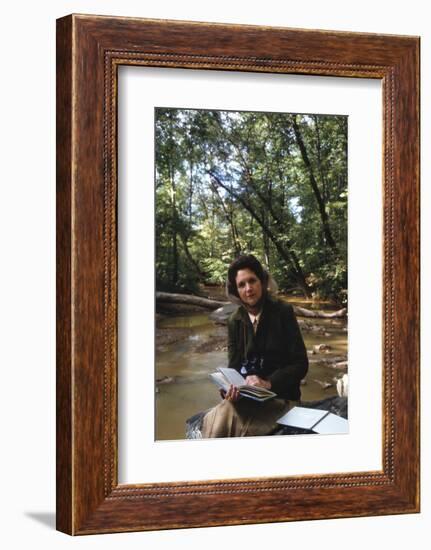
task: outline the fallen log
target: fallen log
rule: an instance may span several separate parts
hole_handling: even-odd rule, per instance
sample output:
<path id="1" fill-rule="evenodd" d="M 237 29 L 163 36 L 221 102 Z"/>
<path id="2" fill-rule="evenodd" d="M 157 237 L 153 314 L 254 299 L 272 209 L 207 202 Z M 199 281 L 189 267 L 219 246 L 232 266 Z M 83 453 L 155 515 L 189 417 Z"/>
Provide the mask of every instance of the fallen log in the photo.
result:
<path id="1" fill-rule="evenodd" d="M 223 310 L 219 312 L 220 317 L 219 321 L 223 322 L 237 306 L 234 305 L 229 302 L 210 299 L 187 294 L 170 293 L 158 291 L 156 294 L 156 300 L 160 302 L 194 305 L 214 310 L 220 308 Z M 320 310 L 308 310 L 308 309 L 293 305 L 294 312 L 298 316 L 310 318 L 341 318 L 346 317 L 348 309 L 344 308 L 334 312 L 327 312 Z M 226 316 L 224 314 L 226 310 Z"/>
<path id="2" fill-rule="evenodd" d="M 192 295 L 184 294 L 171 293 L 161 292 L 156 292 L 156 300 L 160 302 L 186 304 L 191 305 L 195 305 L 209 309 L 216 309 L 223 306 L 228 304 L 228 302 L 213 300 Z"/>
<path id="3" fill-rule="evenodd" d="M 305 317 L 310 318 L 330 318 L 328 319 L 337 318 L 342 318 L 346 317 L 347 313 L 347 309 L 343 308 L 337 311 L 333 312 L 327 312 L 320 310 L 309 310 L 305 308 L 298 306 L 293 306 L 296 315 Z"/>
<path id="4" fill-rule="evenodd" d="M 210 318 L 219 323 L 226 324 L 228 319 L 232 312 L 236 310 L 238 306 L 231 303 L 227 303 L 219 308 L 210 315 Z M 337 311 L 339 312 L 334 312 L 333 314 L 321 311 L 313 311 L 293 306 L 293 310 L 297 316 L 305 316 L 304 312 L 308 312 L 307 317 L 320 318 L 318 317 L 330 318 L 336 314 L 340 317 L 346 316 L 346 309 Z M 307 325 L 306 321 L 299 319 L 298 322 L 301 327 L 305 330 L 316 332 L 324 336 L 330 336 L 330 333 L 327 332 L 324 327 L 315 326 L 317 327 Z"/>

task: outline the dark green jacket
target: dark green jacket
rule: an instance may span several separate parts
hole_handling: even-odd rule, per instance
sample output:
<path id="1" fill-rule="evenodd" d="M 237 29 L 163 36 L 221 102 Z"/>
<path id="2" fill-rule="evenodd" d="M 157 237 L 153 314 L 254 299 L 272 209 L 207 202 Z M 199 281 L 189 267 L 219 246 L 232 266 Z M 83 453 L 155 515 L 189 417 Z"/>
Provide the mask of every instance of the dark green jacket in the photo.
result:
<path id="1" fill-rule="evenodd" d="M 248 312 L 241 306 L 231 315 L 228 321 L 228 347 L 229 367 L 233 368 L 240 372 L 243 359 L 250 359 L 256 356 L 263 357 L 264 361 L 265 375 L 262 377 L 271 381 L 272 390 L 285 399 L 300 400 L 300 382 L 305 376 L 308 370 L 308 357 L 299 327 L 291 305 L 284 302 L 267 297 L 264 304 L 257 331 L 255 336 Z"/>

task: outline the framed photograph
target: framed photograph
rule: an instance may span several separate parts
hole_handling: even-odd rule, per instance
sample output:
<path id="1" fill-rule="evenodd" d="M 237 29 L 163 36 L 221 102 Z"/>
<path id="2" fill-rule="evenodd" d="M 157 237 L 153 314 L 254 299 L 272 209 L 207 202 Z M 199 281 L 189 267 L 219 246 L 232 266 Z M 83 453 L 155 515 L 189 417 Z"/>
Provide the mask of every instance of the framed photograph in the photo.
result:
<path id="1" fill-rule="evenodd" d="M 57 20 L 57 529 L 72 535 L 419 512 L 419 38 L 415 37 L 76 15 Z M 229 384 L 219 392 L 221 366 L 242 374 L 249 387 L 239 400 Z M 253 412 L 234 417 L 234 431 L 220 431 L 220 411 L 242 410 Z M 276 335 L 279 326 L 285 327 L 286 341 Z"/>

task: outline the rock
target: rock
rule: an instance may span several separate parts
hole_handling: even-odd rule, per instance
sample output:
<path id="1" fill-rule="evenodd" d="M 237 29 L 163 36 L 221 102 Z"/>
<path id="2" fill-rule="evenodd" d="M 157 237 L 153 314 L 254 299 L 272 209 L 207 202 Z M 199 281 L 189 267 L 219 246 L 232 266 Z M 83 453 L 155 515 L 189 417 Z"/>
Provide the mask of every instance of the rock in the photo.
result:
<path id="1" fill-rule="evenodd" d="M 187 439 L 202 439 L 202 424 L 203 418 L 207 412 L 207 410 L 198 413 L 186 420 L 186 432 L 185 434 Z"/>
<path id="2" fill-rule="evenodd" d="M 302 401 L 299 406 L 306 408 L 310 408 L 328 411 L 338 416 L 348 419 L 348 402 L 347 397 L 333 396 L 321 400 L 311 401 Z"/>
<path id="3" fill-rule="evenodd" d="M 227 324 L 227 321 L 230 316 L 239 306 L 234 304 L 230 303 L 218 308 L 209 315 L 210 319 L 218 323 Z"/>
<path id="4" fill-rule="evenodd" d="M 167 384 L 172 383 L 176 380 L 175 379 L 174 377 L 165 376 L 159 379 L 156 379 L 156 383 L 159 384 Z"/>
<path id="5" fill-rule="evenodd" d="M 332 357 L 320 358 L 320 362 L 326 366 L 333 368 L 346 369 L 347 369 L 347 357 L 345 356 L 334 356 Z"/>
<path id="6" fill-rule="evenodd" d="M 347 363 L 347 356 L 345 355 L 334 355 L 334 356 L 323 359 L 328 363 L 332 363 L 334 364 L 336 363 L 346 361 Z"/>
<path id="7" fill-rule="evenodd" d="M 321 381 L 317 379 L 313 379 L 317 384 L 325 390 L 333 386 L 334 385 L 328 382 L 322 381 Z"/>
<path id="8" fill-rule="evenodd" d="M 331 334 L 325 330 L 325 327 L 314 325 L 309 328 L 310 331 L 318 334 L 322 336 L 330 336 Z"/>
<path id="9" fill-rule="evenodd" d="M 348 418 L 348 402 L 347 397 L 334 396 L 322 400 L 306 402 L 301 402 L 301 407 L 312 408 L 322 410 L 326 410 L 332 413 L 342 417 L 346 419 Z"/>
<path id="10" fill-rule="evenodd" d="M 335 357 L 331 358 L 322 359 L 322 363 L 324 363 L 326 367 L 330 367 L 337 370 L 343 371 L 347 371 L 348 367 L 348 362 L 342 357 Z"/>
<path id="11" fill-rule="evenodd" d="M 315 355 L 309 358 L 309 363 L 310 367 L 312 365 L 327 366 L 325 360 L 322 359 L 322 358 Z"/>
<path id="12" fill-rule="evenodd" d="M 344 374 L 341 378 L 337 379 L 333 379 L 337 382 L 336 383 L 337 392 L 340 397 L 347 397 L 348 395 L 348 375 Z"/>
<path id="13" fill-rule="evenodd" d="M 331 346 L 330 346 L 326 344 L 319 344 L 313 346 L 313 351 L 316 353 L 329 351 L 332 349 Z"/>

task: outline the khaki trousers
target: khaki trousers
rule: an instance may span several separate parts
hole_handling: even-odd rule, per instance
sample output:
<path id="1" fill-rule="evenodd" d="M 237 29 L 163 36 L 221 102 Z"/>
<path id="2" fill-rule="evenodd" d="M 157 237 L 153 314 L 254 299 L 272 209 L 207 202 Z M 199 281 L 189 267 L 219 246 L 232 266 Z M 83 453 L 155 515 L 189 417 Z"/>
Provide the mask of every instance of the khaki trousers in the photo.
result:
<path id="1" fill-rule="evenodd" d="M 267 435 L 277 426 L 276 420 L 286 413 L 289 409 L 298 403 L 277 398 L 261 403 L 248 398 L 241 397 L 236 403 L 225 400 L 216 406 L 209 410 L 203 419 L 202 426 L 202 438 L 237 437 Z"/>

